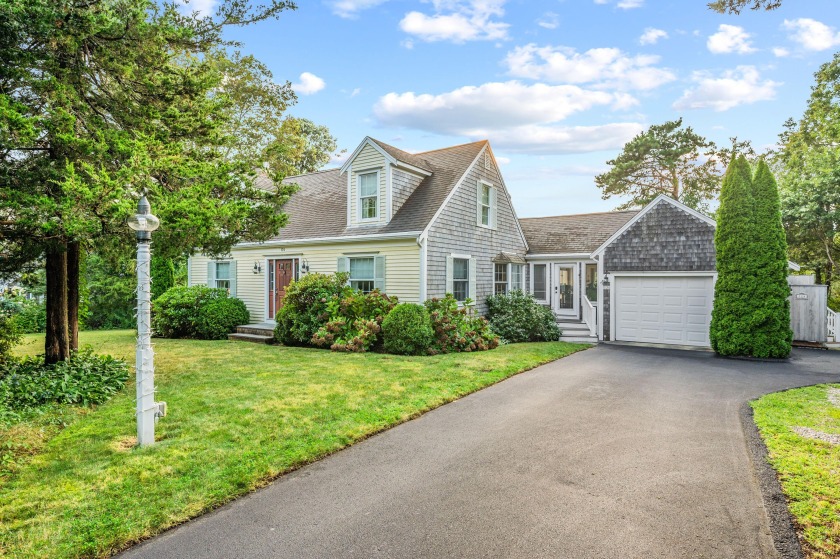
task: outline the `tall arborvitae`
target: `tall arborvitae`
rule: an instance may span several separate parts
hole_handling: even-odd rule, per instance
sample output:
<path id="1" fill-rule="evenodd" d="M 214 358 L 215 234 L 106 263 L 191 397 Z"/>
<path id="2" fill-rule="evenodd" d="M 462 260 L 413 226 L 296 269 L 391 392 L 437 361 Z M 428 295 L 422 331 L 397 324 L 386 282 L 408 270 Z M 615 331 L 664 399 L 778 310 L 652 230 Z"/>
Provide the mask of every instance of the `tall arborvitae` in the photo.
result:
<path id="1" fill-rule="evenodd" d="M 791 352 L 792 332 L 790 325 L 790 290 L 787 280 L 788 265 L 786 236 L 782 225 L 778 187 L 774 177 L 765 161 L 760 160 L 752 184 L 752 196 L 754 201 L 755 247 L 752 261 L 755 267 L 756 280 L 753 285 L 754 290 L 750 295 L 753 301 L 753 312 L 750 319 L 751 347 L 750 356 L 766 358 L 785 358 Z"/>
<path id="2" fill-rule="evenodd" d="M 710 341 L 714 350 L 721 355 L 750 355 L 752 346 L 751 319 L 755 302 L 752 296 L 757 280 L 755 269 L 757 259 L 755 252 L 756 226 L 754 216 L 754 203 L 751 184 L 751 169 L 746 159 L 742 156 L 731 162 L 722 183 L 715 239 L 718 278 L 715 287 L 715 297 L 710 330 Z"/>

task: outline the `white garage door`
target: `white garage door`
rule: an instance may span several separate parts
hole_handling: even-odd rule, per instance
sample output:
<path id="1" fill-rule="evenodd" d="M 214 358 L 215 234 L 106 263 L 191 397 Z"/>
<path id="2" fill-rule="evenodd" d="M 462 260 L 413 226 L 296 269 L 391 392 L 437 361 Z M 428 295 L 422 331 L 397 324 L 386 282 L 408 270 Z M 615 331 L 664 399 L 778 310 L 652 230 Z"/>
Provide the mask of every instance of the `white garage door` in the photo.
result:
<path id="1" fill-rule="evenodd" d="M 616 276 L 615 281 L 615 340 L 622 341 L 683 345 L 709 346 L 709 329 L 714 293 L 714 285 L 712 276 L 662 276 Z"/>

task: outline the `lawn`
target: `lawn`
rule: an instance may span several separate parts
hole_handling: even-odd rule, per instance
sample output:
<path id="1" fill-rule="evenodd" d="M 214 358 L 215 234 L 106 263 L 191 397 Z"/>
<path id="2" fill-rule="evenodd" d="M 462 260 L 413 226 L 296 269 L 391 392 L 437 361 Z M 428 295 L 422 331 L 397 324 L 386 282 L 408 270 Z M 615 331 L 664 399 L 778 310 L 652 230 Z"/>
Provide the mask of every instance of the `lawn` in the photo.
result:
<path id="1" fill-rule="evenodd" d="M 559 342 L 508 345 L 492 351 L 424 357 L 402 357 L 378 354 L 340 354 L 327 351 L 240 343 L 175 340 L 156 341 L 157 399 L 168 402 L 169 415 L 157 424 L 158 443 L 151 448 L 134 449 L 133 383 L 108 403 L 93 410 L 53 410 L 1 432 L 8 438 L 29 439 L 34 453 L 0 481 L 0 554 L 12 557 L 99 557 L 108 555 L 260 487 L 277 476 L 336 451 L 370 435 L 522 371 L 587 347 Z M 134 334 L 129 331 L 83 332 L 81 343 L 133 362 Z M 40 353 L 43 339 L 29 335 L 17 351 L 22 354 Z"/>
<path id="2" fill-rule="evenodd" d="M 840 557 L 840 446 L 801 436 L 793 428 L 808 428 L 827 434 L 840 435 L 840 407 L 829 399 L 830 386 L 822 385 L 791 390 L 767 395 L 753 403 L 755 421 L 769 450 L 770 462 L 778 473 L 782 488 L 788 499 L 790 510 L 795 520 L 806 557 L 810 559 L 824 559 Z"/>

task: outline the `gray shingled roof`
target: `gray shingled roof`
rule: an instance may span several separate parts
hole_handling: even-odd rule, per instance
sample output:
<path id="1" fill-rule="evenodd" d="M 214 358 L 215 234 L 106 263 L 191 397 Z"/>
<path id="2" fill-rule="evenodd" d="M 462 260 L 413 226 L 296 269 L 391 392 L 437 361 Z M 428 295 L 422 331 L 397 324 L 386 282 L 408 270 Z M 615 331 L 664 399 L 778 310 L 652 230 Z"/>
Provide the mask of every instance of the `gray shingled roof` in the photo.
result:
<path id="1" fill-rule="evenodd" d="M 371 226 L 347 228 L 347 176 L 335 169 L 287 178 L 285 182 L 298 184 L 299 189 L 289 200 L 283 209 L 289 216 L 288 223 L 273 240 L 294 240 L 421 231 L 427 226 L 438 209 L 486 143 L 482 141 L 412 155 L 375 140 L 380 146 L 397 159 L 432 172 L 431 176 L 425 178 L 393 217 L 389 223 L 380 227 Z M 269 179 L 262 174 L 257 180 L 257 187 L 270 188 Z"/>
<path id="2" fill-rule="evenodd" d="M 520 224 L 529 246 L 529 253 L 534 254 L 584 253 L 589 253 L 595 250 L 638 213 L 638 210 L 599 213 L 520 219 Z"/>

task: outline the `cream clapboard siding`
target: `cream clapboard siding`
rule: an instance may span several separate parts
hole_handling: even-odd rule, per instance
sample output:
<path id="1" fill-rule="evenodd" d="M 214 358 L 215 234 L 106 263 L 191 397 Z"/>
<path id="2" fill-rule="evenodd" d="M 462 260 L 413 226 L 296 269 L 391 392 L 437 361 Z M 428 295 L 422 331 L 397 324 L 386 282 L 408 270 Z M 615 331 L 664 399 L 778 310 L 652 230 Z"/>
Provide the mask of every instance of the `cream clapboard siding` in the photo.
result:
<path id="1" fill-rule="evenodd" d="M 447 256 L 454 254 L 469 255 L 476 259 L 476 293 L 472 297 L 476 302 L 478 313 L 485 314 L 487 309 L 485 298 L 493 292 L 493 258 L 502 251 L 525 256 L 526 246 L 519 232 L 517 220 L 511 203 L 502 183 L 501 176 L 492 159 L 488 158 L 487 169 L 483 157 L 479 157 L 477 162 L 470 170 L 429 231 L 427 255 L 428 298 L 443 296 L 446 292 Z M 489 181 L 497 190 L 496 201 L 497 208 L 496 229 L 478 226 L 477 201 L 479 180 Z"/>
<path id="2" fill-rule="evenodd" d="M 350 226 L 377 224 L 383 224 L 387 222 L 387 175 L 389 166 L 384 156 L 368 143 L 358 154 L 352 163 L 351 170 L 350 198 L 349 202 L 350 214 Z M 357 180 L 358 174 L 379 170 L 379 220 L 359 223 L 358 193 Z"/>
<path id="3" fill-rule="evenodd" d="M 417 243 L 414 239 L 390 241 L 337 242 L 333 244 L 285 246 L 284 250 L 268 246 L 261 246 L 233 249 L 231 256 L 237 263 L 237 295 L 246 305 L 251 315 L 251 322 L 265 321 L 266 289 L 266 259 L 277 258 L 301 258 L 307 261 L 310 273 L 333 273 L 337 271 L 338 258 L 342 256 L 385 256 L 385 290 L 387 294 L 398 297 L 401 302 L 419 302 L 420 253 Z M 190 258 L 190 285 L 206 284 L 208 258 L 201 254 Z M 263 271 L 257 275 L 253 273 L 254 262 L 259 262 Z"/>

